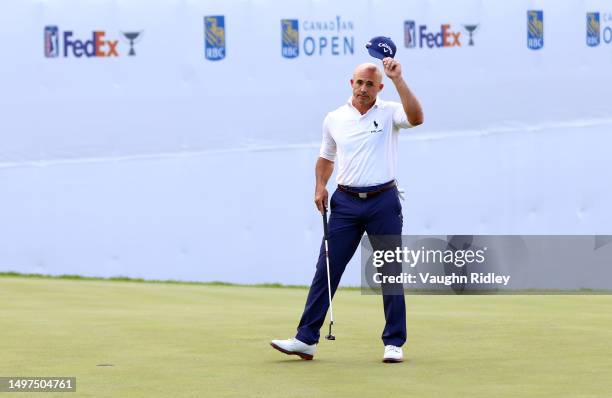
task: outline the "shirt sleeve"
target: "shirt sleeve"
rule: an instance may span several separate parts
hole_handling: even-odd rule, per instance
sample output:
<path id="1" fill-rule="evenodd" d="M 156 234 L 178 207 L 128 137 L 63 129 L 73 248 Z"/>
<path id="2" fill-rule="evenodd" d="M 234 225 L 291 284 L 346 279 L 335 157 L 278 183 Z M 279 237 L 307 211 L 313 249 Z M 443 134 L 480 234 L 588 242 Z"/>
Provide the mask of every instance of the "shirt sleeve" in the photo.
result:
<path id="1" fill-rule="evenodd" d="M 335 141 L 331 135 L 329 127 L 330 120 L 329 113 L 325 118 L 323 123 L 322 132 L 322 142 L 320 150 L 320 157 L 324 158 L 330 161 L 335 161 L 337 149 Z"/>
<path id="2" fill-rule="evenodd" d="M 405 112 L 401 103 L 393 102 L 392 105 L 394 109 L 393 114 L 393 123 L 396 128 L 409 128 L 413 127 L 408 120 L 407 116 Z"/>

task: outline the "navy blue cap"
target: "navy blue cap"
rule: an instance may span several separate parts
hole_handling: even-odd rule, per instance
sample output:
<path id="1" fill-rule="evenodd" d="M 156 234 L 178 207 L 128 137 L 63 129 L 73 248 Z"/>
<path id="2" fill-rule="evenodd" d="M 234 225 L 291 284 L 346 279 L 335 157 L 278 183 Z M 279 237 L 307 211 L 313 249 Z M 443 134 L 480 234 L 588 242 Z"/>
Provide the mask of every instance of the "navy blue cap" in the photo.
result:
<path id="1" fill-rule="evenodd" d="M 367 48 L 370 55 L 376 58 L 381 59 L 388 57 L 394 58 L 396 53 L 396 46 L 390 38 L 382 36 L 378 36 L 373 38 L 366 44 L 366 48 Z"/>

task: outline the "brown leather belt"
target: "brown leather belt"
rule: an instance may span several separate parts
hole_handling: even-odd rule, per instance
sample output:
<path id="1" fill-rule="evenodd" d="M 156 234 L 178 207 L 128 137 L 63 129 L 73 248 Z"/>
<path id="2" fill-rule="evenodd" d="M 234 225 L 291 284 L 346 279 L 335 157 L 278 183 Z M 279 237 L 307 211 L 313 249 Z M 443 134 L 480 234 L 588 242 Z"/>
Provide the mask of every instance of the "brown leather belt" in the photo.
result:
<path id="1" fill-rule="evenodd" d="M 351 187 L 342 185 L 338 185 L 337 189 L 340 191 L 361 199 L 365 199 L 373 197 L 392 188 L 396 187 L 396 181 L 391 181 L 374 191 L 368 192 L 356 192 L 351 190 Z"/>

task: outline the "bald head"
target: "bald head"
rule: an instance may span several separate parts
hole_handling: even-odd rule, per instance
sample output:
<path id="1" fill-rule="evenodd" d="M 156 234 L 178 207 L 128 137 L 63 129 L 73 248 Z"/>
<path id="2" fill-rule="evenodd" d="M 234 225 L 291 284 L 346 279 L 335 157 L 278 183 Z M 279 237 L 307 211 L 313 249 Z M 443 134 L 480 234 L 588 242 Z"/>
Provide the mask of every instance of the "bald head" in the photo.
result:
<path id="1" fill-rule="evenodd" d="M 353 73 L 353 80 L 357 80 L 358 77 L 366 77 L 374 78 L 375 84 L 380 84 L 382 81 L 382 74 L 379 68 L 375 64 L 371 63 L 362 63 L 356 67 Z"/>
<path id="2" fill-rule="evenodd" d="M 383 88 L 382 79 L 382 74 L 378 67 L 371 63 L 365 63 L 357 66 L 350 81 L 353 93 L 352 98 L 352 104 L 363 114 L 374 105 L 378 94 Z"/>

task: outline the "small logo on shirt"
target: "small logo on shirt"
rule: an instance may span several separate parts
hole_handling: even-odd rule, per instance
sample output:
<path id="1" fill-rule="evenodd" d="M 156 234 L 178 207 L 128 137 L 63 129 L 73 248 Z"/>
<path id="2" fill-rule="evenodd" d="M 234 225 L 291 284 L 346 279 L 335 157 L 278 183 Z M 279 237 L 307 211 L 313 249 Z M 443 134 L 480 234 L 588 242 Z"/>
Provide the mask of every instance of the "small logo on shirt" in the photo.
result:
<path id="1" fill-rule="evenodd" d="M 383 131 L 382 127 L 381 129 L 377 128 L 379 127 L 379 125 L 376 120 L 373 121 L 374 129 L 369 131 L 371 132 L 369 133 L 376 133 L 381 132 Z"/>

